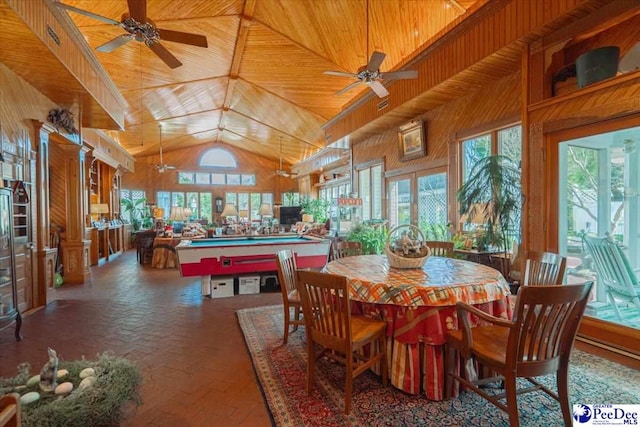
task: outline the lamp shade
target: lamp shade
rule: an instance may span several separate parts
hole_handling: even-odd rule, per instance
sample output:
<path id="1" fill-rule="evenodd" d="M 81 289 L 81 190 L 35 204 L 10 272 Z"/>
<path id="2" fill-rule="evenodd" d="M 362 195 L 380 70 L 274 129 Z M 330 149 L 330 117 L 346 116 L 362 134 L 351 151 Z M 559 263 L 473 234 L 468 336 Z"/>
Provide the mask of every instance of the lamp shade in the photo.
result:
<path id="1" fill-rule="evenodd" d="M 170 214 L 169 216 L 169 220 L 176 221 L 183 221 L 187 219 L 187 215 L 185 213 L 185 208 L 176 206 L 172 207 L 171 208 Z"/>
<path id="2" fill-rule="evenodd" d="M 258 215 L 265 216 L 274 216 L 273 211 L 270 204 L 264 203 L 260 206 L 258 213 Z"/>
<path id="3" fill-rule="evenodd" d="M 309 223 L 313 223 L 313 215 L 309 214 L 303 214 L 302 217 L 302 222 Z"/>
<path id="4" fill-rule="evenodd" d="M 224 208 L 222 213 L 221 214 L 222 217 L 234 216 L 238 216 L 238 212 L 234 203 L 227 203 Z"/>
<path id="5" fill-rule="evenodd" d="M 100 203 L 96 204 L 91 204 L 90 207 L 90 212 L 93 214 L 100 214 L 109 213 L 109 208 L 108 204 Z"/>

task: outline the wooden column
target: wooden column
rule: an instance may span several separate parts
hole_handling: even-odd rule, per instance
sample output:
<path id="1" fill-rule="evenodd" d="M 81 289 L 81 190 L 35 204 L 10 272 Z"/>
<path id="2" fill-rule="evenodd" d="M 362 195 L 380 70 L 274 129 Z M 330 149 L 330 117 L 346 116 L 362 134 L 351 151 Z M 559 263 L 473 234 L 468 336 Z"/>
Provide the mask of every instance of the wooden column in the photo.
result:
<path id="1" fill-rule="evenodd" d="M 64 279 L 66 283 L 75 284 L 81 284 L 90 278 L 89 259 L 90 240 L 85 240 L 85 177 L 85 171 L 84 167 L 85 159 L 85 149 L 80 145 L 64 143 L 60 145 L 64 158 L 65 175 L 67 179 L 65 184 L 66 204 L 66 236 L 62 243 L 62 254 Z"/>

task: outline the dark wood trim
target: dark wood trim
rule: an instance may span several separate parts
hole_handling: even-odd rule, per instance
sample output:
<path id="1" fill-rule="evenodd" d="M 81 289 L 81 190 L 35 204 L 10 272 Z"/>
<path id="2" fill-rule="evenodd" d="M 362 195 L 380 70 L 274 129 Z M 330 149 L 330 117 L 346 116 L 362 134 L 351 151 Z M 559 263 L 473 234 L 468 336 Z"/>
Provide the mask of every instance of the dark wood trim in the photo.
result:
<path id="1" fill-rule="evenodd" d="M 579 90 L 568 93 L 563 95 L 559 95 L 552 98 L 529 105 L 528 110 L 531 112 L 541 109 L 547 108 L 554 105 L 563 103 L 572 99 L 576 98 L 611 87 L 617 86 L 636 79 L 640 79 L 640 70 L 636 70 L 631 72 L 595 83 Z"/>
<path id="2" fill-rule="evenodd" d="M 355 172 L 358 172 L 362 170 L 370 168 L 379 164 L 383 165 L 384 167 L 384 157 L 376 159 L 375 159 L 364 162 L 363 162 L 356 164 L 354 168 Z"/>
<path id="3" fill-rule="evenodd" d="M 395 169 L 390 171 L 385 171 L 385 178 L 397 177 L 395 176 L 410 174 L 437 168 L 446 167 L 448 164 L 448 158 L 445 157 L 433 160 L 432 160 L 417 164 L 412 165 L 408 167 L 399 169 Z"/>
<path id="4" fill-rule="evenodd" d="M 478 126 L 460 131 L 455 134 L 455 139 L 459 141 L 470 139 L 477 136 L 487 134 L 505 128 L 517 125 L 521 122 L 521 113 L 509 116 L 501 119 L 490 122 L 484 123 Z"/>

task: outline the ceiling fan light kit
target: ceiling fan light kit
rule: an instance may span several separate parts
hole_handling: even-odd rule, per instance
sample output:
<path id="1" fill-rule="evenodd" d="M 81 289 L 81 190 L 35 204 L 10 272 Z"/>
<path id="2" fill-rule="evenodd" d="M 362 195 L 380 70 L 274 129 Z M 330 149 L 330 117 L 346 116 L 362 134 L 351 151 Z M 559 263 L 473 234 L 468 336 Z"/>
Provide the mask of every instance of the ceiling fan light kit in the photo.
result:
<path id="1" fill-rule="evenodd" d="M 350 84 L 336 93 L 336 95 L 341 95 L 352 89 L 361 83 L 367 85 L 378 97 L 382 98 L 388 96 L 389 92 L 381 82 L 384 81 L 406 79 L 414 79 L 418 77 L 418 70 L 411 70 L 383 73 L 378 70 L 386 56 L 383 52 L 374 51 L 371 56 L 367 65 L 357 73 L 352 73 L 337 71 L 325 71 L 324 74 L 334 76 L 355 78 L 357 81 Z"/>
<path id="2" fill-rule="evenodd" d="M 163 173 L 167 171 L 168 170 L 174 170 L 177 168 L 174 166 L 168 165 L 163 162 L 162 140 L 162 127 L 163 126 L 159 125 L 160 132 L 159 147 L 159 164 L 155 165 L 156 169 L 157 169 L 158 173 Z"/>
<path id="3" fill-rule="evenodd" d="M 130 14 L 124 14 L 121 21 L 106 17 L 59 2 L 55 3 L 58 7 L 104 22 L 121 27 L 127 33 L 119 36 L 97 47 L 96 50 L 103 52 L 110 52 L 133 40 L 143 43 L 148 47 L 166 64 L 172 69 L 182 66 L 181 62 L 160 43 L 163 40 L 207 48 L 208 44 L 205 36 L 201 35 L 157 28 L 151 19 L 146 17 L 146 0 L 127 0 Z"/>

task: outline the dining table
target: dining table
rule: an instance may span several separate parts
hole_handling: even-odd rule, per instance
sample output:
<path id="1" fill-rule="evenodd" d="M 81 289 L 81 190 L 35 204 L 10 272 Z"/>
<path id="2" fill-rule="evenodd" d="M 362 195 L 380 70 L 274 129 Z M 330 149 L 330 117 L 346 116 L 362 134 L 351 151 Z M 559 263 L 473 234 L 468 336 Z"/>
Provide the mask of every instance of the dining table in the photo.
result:
<path id="1" fill-rule="evenodd" d="M 444 399 L 445 372 L 444 364 L 445 356 L 444 347 L 447 331 L 457 329 L 458 325 L 455 304 L 460 301 L 468 303 L 489 314 L 506 319 L 511 318 L 512 310 L 506 299 L 510 292 L 508 283 L 499 271 L 491 267 L 466 260 L 430 256 L 422 268 L 402 269 L 391 267 L 385 255 L 361 255 L 341 258 L 329 262 L 323 270 L 328 273 L 345 276 L 348 282 L 352 313 L 383 319 L 387 322 L 387 356 L 390 380 L 393 386 L 410 394 L 424 393 L 428 399 L 437 401 Z M 472 319 L 472 325 L 477 324 L 478 319 Z"/>

